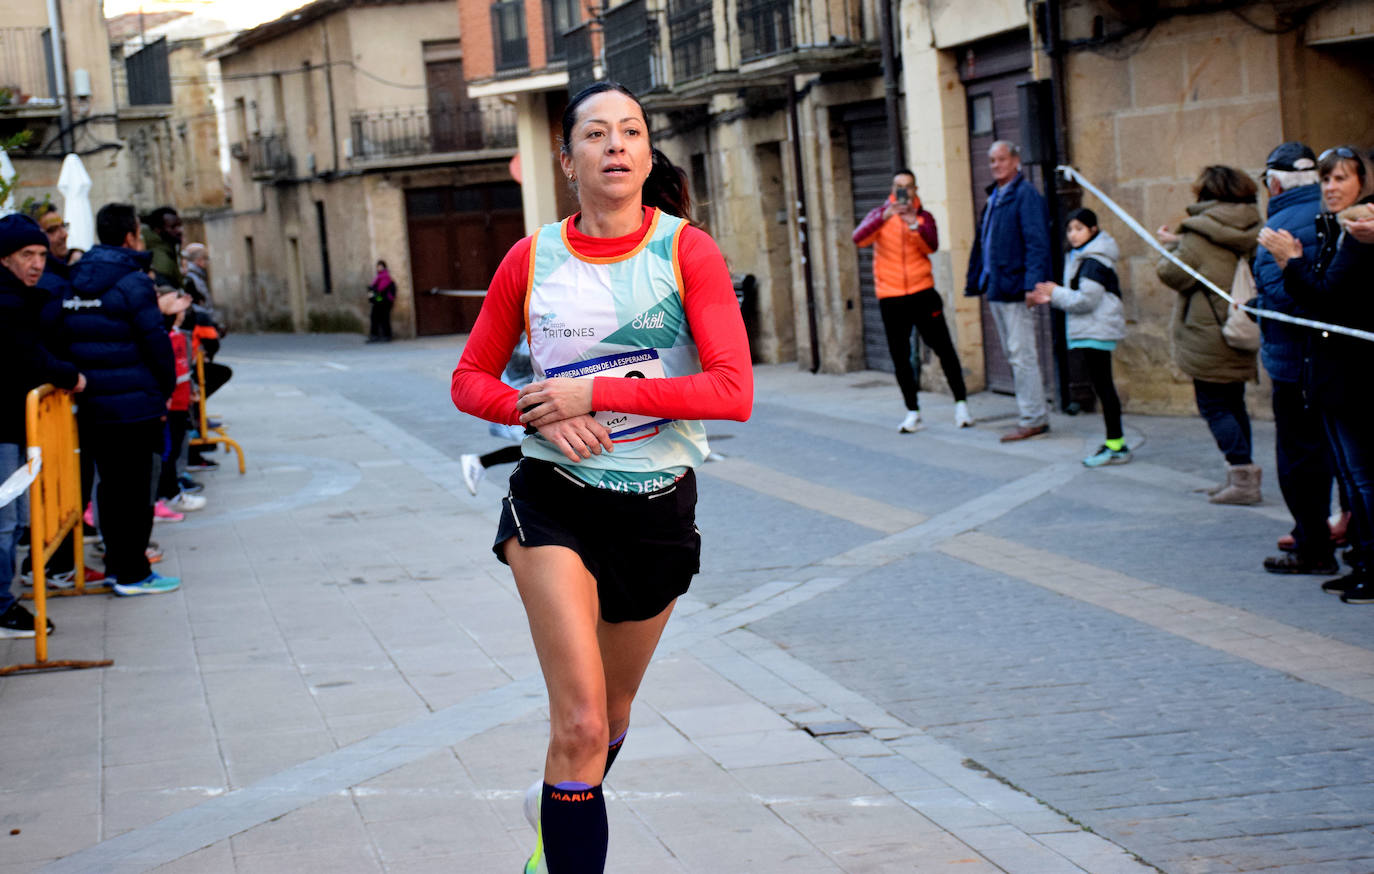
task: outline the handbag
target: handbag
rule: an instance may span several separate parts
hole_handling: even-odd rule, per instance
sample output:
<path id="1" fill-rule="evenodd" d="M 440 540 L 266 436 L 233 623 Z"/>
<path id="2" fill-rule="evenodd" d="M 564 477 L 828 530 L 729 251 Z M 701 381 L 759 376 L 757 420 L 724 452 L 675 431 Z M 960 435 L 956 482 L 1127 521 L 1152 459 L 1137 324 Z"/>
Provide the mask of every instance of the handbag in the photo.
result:
<path id="1" fill-rule="evenodd" d="M 1222 327 L 1223 338 L 1229 347 L 1242 352 L 1255 352 L 1260 348 L 1261 338 L 1258 322 L 1242 309 L 1243 305 L 1247 304 L 1256 297 L 1256 287 L 1249 263 L 1246 258 L 1239 258 L 1237 264 L 1230 291 L 1232 299 L 1228 306 L 1226 319 Z"/>

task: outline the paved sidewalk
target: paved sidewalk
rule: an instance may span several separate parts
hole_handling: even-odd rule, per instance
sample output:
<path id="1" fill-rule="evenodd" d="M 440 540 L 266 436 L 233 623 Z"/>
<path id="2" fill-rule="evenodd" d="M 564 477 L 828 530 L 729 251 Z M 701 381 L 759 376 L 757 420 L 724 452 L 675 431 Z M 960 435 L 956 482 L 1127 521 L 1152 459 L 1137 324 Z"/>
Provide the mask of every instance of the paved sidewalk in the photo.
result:
<path id="1" fill-rule="evenodd" d="M 480 501 L 466 494 L 455 460 L 417 433 L 338 393 L 304 391 L 292 377 L 330 357 L 293 356 L 291 337 L 256 343 L 271 358 L 232 360 L 238 375 L 212 405 L 248 453 L 248 474 L 239 478 L 228 464 L 206 478 L 210 509 L 154 531 L 168 556 L 158 570 L 184 578 L 182 590 L 162 597 L 57 599 L 50 658 L 114 658 L 109 669 L 21 676 L 0 680 L 0 874 L 23 872 L 497 872 L 515 874 L 533 841 L 519 802 L 541 763 L 546 732 L 542 685 L 510 574 L 489 555 L 499 483 L 484 483 Z M 906 722 L 749 628 L 917 549 L 968 550 L 965 532 L 1061 482 L 1069 467 L 1058 465 L 936 514 L 905 510 L 759 462 L 729 459 L 702 472 L 838 516 L 871 520 L 870 536 L 805 567 L 753 573 L 746 590 L 723 599 L 684 597 L 645 682 L 625 749 L 607 785 L 611 823 L 610 872 L 1014 872 L 1147 872 L 1130 854 L 984 771 L 957 749 Z M 759 369 L 759 397 L 833 410 L 857 376 L 813 377 L 785 367 Z M 32 660 L 29 641 L 2 641 L 0 663 Z M 481 440 L 482 428 L 453 415 L 452 425 Z M 882 421 L 877 407 L 854 416 Z"/>

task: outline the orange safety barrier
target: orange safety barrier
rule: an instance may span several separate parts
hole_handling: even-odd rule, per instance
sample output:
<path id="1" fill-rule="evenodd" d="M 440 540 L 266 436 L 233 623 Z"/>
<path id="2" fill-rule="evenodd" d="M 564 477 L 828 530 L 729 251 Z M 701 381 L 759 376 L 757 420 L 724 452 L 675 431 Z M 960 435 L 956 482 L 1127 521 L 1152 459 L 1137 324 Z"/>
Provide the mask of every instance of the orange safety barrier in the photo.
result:
<path id="1" fill-rule="evenodd" d="M 112 660 L 83 661 L 47 659 L 47 597 L 45 571 L 47 562 L 68 533 L 72 531 L 74 546 L 75 589 L 63 594 L 91 594 L 111 591 L 105 586 L 87 588 L 85 584 L 84 543 L 78 439 L 71 392 L 44 385 L 29 392 L 26 405 L 29 466 L 38 470 L 30 487 L 30 560 L 33 578 L 33 602 L 35 606 L 35 662 L 0 667 L 0 675 L 46 670 L 103 667 L 113 664 Z"/>
<path id="2" fill-rule="evenodd" d="M 199 404 L 198 429 L 201 436 L 190 439 L 190 446 L 210 446 L 222 444 L 233 449 L 237 454 L 239 472 L 242 476 L 246 471 L 245 455 L 239 444 L 228 436 L 223 427 L 208 429 L 207 397 L 205 389 L 204 362 L 204 354 L 200 344 L 196 342 L 194 354 L 196 379 L 199 393 Z M 211 436 L 212 430 L 215 436 Z"/>

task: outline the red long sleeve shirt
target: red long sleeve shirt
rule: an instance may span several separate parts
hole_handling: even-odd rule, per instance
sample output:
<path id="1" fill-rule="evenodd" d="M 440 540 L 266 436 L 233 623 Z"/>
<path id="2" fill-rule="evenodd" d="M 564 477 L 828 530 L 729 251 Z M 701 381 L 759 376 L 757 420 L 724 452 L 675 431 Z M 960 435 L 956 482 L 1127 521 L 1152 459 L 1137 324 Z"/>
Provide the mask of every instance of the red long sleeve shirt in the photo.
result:
<path id="1" fill-rule="evenodd" d="M 674 419 L 747 419 L 751 411 L 753 394 L 752 368 L 746 334 L 728 270 L 716 244 L 706 233 L 692 226 L 682 230 L 679 253 L 686 314 L 703 372 L 694 375 L 653 380 L 597 377 L 593 381 L 593 410 L 609 410 Z M 452 377 L 451 395 L 458 410 L 500 424 L 519 424 L 518 392 L 498 379 L 525 326 L 525 295 L 529 280 L 531 236 L 513 246 L 497 269 L 477 320 Z M 650 228 L 653 211 L 647 207 L 639 230 L 619 238 L 590 237 L 576 230 L 576 216 L 568 220 L 567 239 L 576 252 L 587 257 L 603 258 L 624 255 L 636 247 Z"/>

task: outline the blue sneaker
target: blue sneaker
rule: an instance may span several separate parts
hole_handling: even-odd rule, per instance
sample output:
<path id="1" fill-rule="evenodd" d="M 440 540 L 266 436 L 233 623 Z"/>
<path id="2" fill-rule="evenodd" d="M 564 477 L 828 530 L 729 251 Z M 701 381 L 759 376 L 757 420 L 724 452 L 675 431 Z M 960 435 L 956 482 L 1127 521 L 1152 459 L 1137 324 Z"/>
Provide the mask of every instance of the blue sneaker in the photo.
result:
<path id="1" fill-rule="evenodd" d="M 1112 450 L 1104 444 L 1092 455 L 1082 460 L 1084 466 L 1091 468 L 1127 463 L 1133 458 L 1129 448 L 1123 445 L 1120 450 Z"/>
<path id="2" fill-rule="evenodd" d="M 123 596 L 134 596 L 165 593 L 174 591 L 180 587 L 180 580 L 176 577 L 166 577 L 152 571 L 147 577 L 136 583 L 124 584 L 114 580 L 112 587 L 116 595 Z"/>

